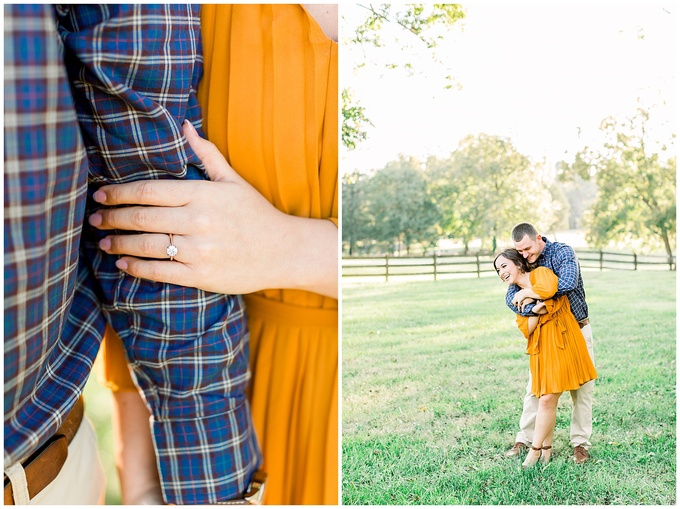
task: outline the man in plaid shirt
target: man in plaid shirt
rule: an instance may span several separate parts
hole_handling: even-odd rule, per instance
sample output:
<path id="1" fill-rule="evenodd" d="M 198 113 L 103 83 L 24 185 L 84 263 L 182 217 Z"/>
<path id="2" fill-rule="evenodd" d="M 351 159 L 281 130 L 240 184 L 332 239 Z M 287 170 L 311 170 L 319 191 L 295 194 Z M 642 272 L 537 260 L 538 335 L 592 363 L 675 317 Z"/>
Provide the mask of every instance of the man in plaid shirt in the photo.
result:
<path id="1" fill-rule="evenodd" d="M 176 504 L 207 504 L 240 498 L 261 460 L 245 393 L 249 377 L 246 321 L 240 296 L 223 295 L 132 278 L 115 267 L 116 257 L 102 253 L 97 244 L 105 234 L 84 224 L 84 218 L 100 207 L 90 198 L 100 185 L 156 178 L 205 179 L 201 163 L 182 136 L 181 125 L 186 118 L 200 128 L 201 116 L 195 93 L 202 71 L 199 6 L 146 5 L 5 5 L 5 423 L 5 473 L 9 470 L 15 504 L 22 500 L 23 464 L 29 473 L 30 456 L 45 447 L 75 405 L 90 372 L 108 321 L 124 342 L 132 370 L 152 414 L 152 431 L 165 502 Z M 49 503 L 78 503 L 57 498 Z M 28 478 L 28 493 L 33 497 L 31 482 Z M 69 447 L 71 458 L 76 438 Z"/>
<path id="2" fill-rule="evenodd" d="M 584 337 L 589 354 L 594 362 L 592 331 L 589 320 L 588 310 L 580 267 L 573 248 L 563 243 L 549 241 L 546 237 L 539 235 L 535 227 L 528 223 L 519 223 L 512 229 L 512 239 L 516 249 L 520 252 L 531 266 L 546 266 L 558 276 L 558 289 L 556 295 L 567 295 L 572 313 L 578 322 Z M 584 463 L 589 457 L 588 451 L 592 429 L 592 409 L 594 380 L 583 385 L 577 390 L 571 392 L 574 405 L 570 431 L 571 443 L 574 448 L 574 460 L 578 463 Z M 520 421 L 520 430 L 517 435 L 515 445 L 507 452 L 508 456 L 517 456 L 532 443 L 535 422 L 538 405 L 538 400 L 531 392 L 531 381 L 530 379 L 524 401 L 523 411 Z M 506 303 L 513 313 L 531 316 L 534 304 L 527 304 L 522 312 L 513 302 L 515 295 L 520 289 L 518 285 L 509 285 L 506 295 Z"/>

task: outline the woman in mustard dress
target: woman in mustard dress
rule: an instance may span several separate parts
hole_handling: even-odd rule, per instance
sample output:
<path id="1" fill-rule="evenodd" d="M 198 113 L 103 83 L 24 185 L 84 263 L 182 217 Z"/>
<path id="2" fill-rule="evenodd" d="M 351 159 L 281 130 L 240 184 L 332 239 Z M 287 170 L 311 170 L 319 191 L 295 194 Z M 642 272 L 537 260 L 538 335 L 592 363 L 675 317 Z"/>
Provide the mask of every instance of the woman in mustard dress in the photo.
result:
<path id="1" fill-rule="evenodd" d="M 521 289 L 514 297 L 522 309 L 528 301 L 536 303 L 532 311 L 538 315 L 527 317 L 517 314 L 517 326 L 527 339 L 527 353 L 530 357 L 530 366 L 533 394 L 539 399 L 539 403 L 532 446 L 523 464 L 524 469 L 540 461 L 546 463 L 550 457 L 557 405 L 561 392 L 577 389 L 586 382 L 596 379 L 597 375 L 578 324 L 571 311 L 567 295 L 556 296 L 558 277 L 547 267 L 539 267 L 530 271 L 525 258 L 513 248 L 502 251 L 494 260 L 494 266 L 501 279 L 508 284 L 517 284 Z"/>
<path id="2" fill-rule="evenodd" d="M 249 324 L 252 380 L 250 397 L 254 423 L 264 459 L 263 470 L 269 475 L 264 497 L 267 504 L 338 504 L 338 314 L 337 310 L 338 192 L 338 86 L 337 5 L 202 5 L 201 20 L 205 66 L 198 93 L 204 116 L 204 130 L 212 144 L 200 139 L 190 125 L 183 128 L 188 141 L 202 159 L 213 182 L 160 182 L 164 195 L 178 197 L 170 221 L 159 207 L 152 207 L 157 222 L 147 231 L 172 233 L 178 222 L 203 217 L 192 235 L 172 236 L 180 252 L 175 262 L 140 259 L 148 256 L 149 243 L 158 242 L 158 258 L 167 258 L 168 235 L 147 235 L 145 243 L 135 235 L 111 236 L 107 252 L 123 255 L 118 266 L 130 275 L 225 293 L 244 293 Z M 104 348 L 106 376 L 124 415 L 117 420 L 119 432 L 127 441 L 145 410 L 126 369 L 121 344 L 110 330 Z M 124 492 L 126 476 L 130 492 L 155 474 L 135 466 L 140 454 L 148 455 L 148 442 L 118 455 Z M 137 203 L 148 204 L 135 186 L 119 185 L 115 196 L 108 192 L 106 205 Z M 120 207 L 114 215 L 103 211 L 102 227 L 142 231 Z M 124 193 L 125 201 L 115 202 Z"/>

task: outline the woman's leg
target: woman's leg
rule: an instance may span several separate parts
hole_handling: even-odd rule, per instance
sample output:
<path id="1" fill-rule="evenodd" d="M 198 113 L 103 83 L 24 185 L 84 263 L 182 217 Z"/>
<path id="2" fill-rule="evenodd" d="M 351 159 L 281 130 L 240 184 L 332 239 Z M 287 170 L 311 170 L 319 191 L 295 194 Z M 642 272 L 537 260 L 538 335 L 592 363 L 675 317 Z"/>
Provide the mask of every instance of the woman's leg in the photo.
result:
<path id="1" fill-rule="evenodd" d="M 552 436 L 556 420 L 556 410 L 558 401 L 561 393 L 545 394 L 539 398 L 539 405 L 537 415 L 532 446 L 523 464 L 524 467 L 529 467 L 536 463 L 541 456 L 542 447 L 552 445 Z"/>
<path id="2" fill-rule="evenodd" d="M 156 458 L 150 431 L 149 422 L 150 414 L 140 394 L 136 391 L 119 391 L 113 393 L 113 410 L 112 415 L 114 435 L 115 460 L 121 485 L 122 499 L 122 505 L 164 505 L 160 484 Z"/>
<path id="3" fill-rule="evenodd" d="M 554 425 L 549 433 L 543 441 L 543 445 L 540 460 L 543 463 L 547 463 L 551 456 L 552 448 L 552 444 L 554 429 Z"/>

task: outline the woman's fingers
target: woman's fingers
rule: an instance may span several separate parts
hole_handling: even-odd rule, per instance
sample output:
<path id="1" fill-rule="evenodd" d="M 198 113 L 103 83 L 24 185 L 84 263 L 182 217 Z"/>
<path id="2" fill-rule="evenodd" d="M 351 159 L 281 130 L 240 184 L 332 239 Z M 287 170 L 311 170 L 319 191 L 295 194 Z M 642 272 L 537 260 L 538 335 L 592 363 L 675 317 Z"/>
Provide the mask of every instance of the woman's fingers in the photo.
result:
<path id="1" fill-rule="evenodd" d="M 202 162 L 211 181 L 226 181 L 241 180 L 241 177 L 235 172 L 215 145 L 209 141 L 201 138 L 191 123 L 186 119 L 182 126 L 186 138 L 191 147 Z"/>
<path id="2" fill-rule="evenodd" d="M 111 235 L 106 237 L 99 242 L 99 248 L 110 254 L 129 255 L 136 257 L 164 259 L 169 259 L 168 248 L 170 245 L 170 239 L 168 234 L 138 234 L 136 235 Z M 174 259 L 181 262 L 186 261 L 184 239 L 181 235 L 173 235 L 173 239 L 172 243 L 177 249 L 177 254 L 174 255 Z"/>
<path id="3" fill-rule="evenodd" d="M 191 227 L 187 224 L 185 211 L 181 208 L 167 207 L 154 207 L 132 206 L 123 208 L 101 209 L 93 214 L 88 219 L 89 224 L 101 230 L 117 229 L 139 231 L 153 233 L 170 233 L 187 234 L 186 229 Z"/>
<path id="4" fill-rule="evenodd" d="M 116 266 L 121 270 L 132 276 L 164 283 L 176 284 L 183 286 L 194 286 L 191 268 L 184 264 L 176 261 L 172 261 L 144 260 L 128 256 L 125 256 L 116 261 Z"/>
<path id="5" fill-rule="evenodd" d="M 107 205 L 119 205 L 130 204 L 178 207 L 188 203 L 192 194 L 192 187 L 201 181 L 146 180 L 134 182 L 103 186 L 94 193 L 93 197 L 96 202 Z"/>

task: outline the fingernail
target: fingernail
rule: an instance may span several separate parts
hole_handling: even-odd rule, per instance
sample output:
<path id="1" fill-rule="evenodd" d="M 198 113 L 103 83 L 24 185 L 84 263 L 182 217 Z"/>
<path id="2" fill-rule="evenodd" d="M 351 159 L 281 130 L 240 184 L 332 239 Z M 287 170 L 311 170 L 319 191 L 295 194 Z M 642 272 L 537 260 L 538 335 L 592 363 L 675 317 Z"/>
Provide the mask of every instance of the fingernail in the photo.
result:
<path id="1" fill-rule="evenodd" d="M 115 262 L 116 267 L 120 269 L 121 270 L 127 270 L 128 266 L 127 262 L 122 259 L 120 259 Z"/>
<path id="2" fill-rule="evenodd" d="M 187 119 L 185 119 L 184 124 L 187 128 L 189 130 L 193 133 L 193 134 L 198 135 L 198 134 L 192 123 Z"/>
<path id="3" fill-rule="evenodd" d="M 101 190 L 97 190 L 93 195 L 93 199 L 97 202 L 101 203 L 105 203 L 106 201 L 106 193 Z"/>
<path id="4" fill-rule="evenodd" d="M 99 242 L 99 246 L 101 250 L 108 251 L 111 247 L 111 240 L 107 237 L 106 237 Z"/>
<path id="5" fill-rule="evenodd" d="M 95 213 L 91 215 L 90 215 L 88 219 L 89 224 L 95 227 L 101 226 L 102 222 L 102 217 L 99 213 Z"/>

